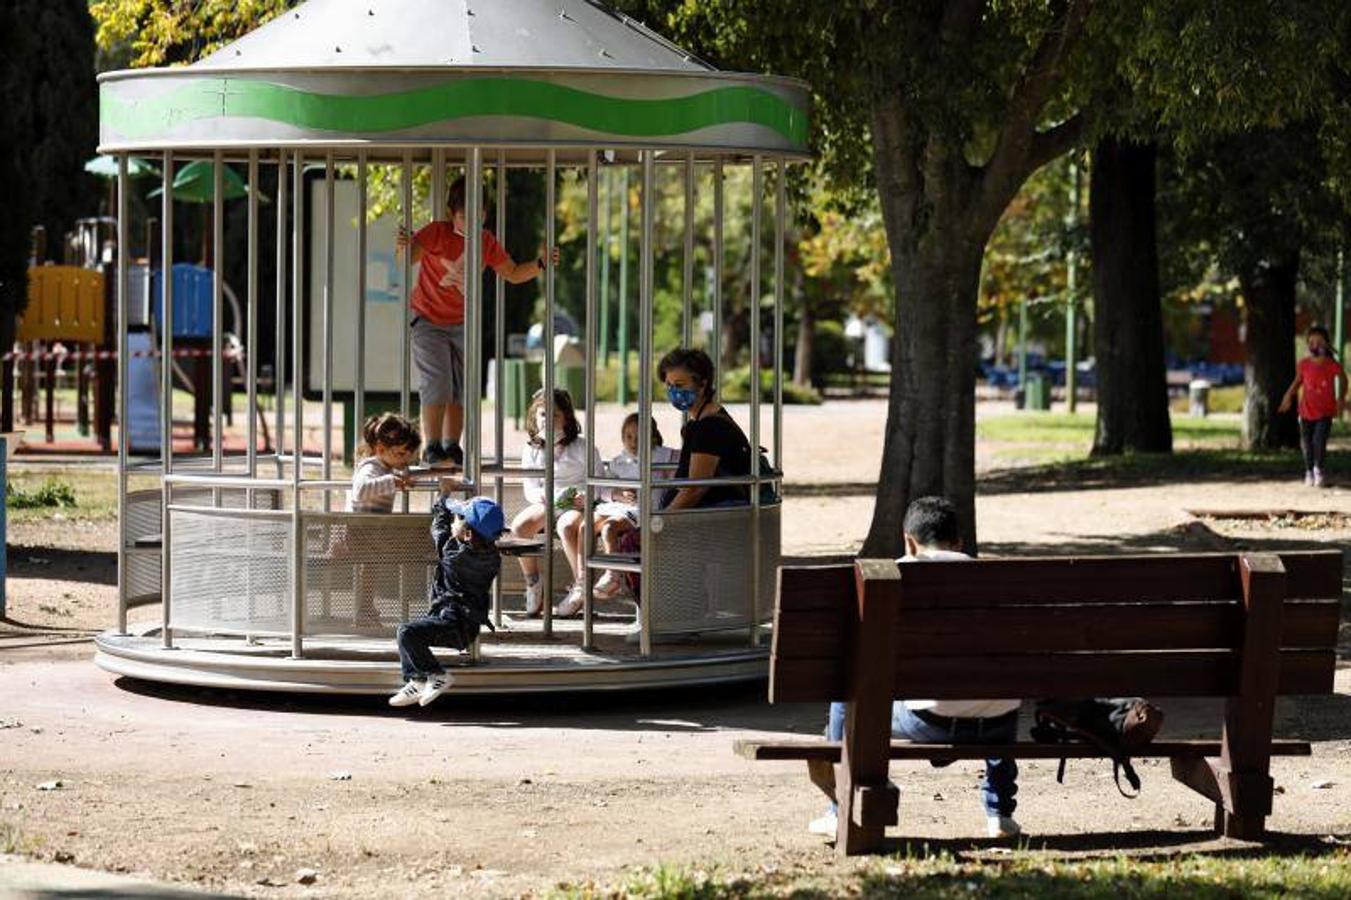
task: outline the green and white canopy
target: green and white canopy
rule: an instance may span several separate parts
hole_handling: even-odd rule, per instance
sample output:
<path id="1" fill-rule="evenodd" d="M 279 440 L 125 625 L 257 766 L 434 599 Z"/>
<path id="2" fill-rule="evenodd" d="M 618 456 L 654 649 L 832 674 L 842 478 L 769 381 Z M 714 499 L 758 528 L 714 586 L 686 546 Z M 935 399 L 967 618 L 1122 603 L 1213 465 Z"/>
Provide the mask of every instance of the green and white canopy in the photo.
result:
<path id="1" fill-rule="evenodd" d="M 101 76 L 101 153 L 173 150 L 189 156 L 214 150 L 300 148 L 366 150 L 374 158 L 395 158 L 432 147 L 474 146 L 505 149 L 513 161 L 533 162 L 553 148 L 562 160 L 591 148 L 693 151 L 729 157 L 765 154 L 801 158 L 807 154 L 809 90 L 803 82 L 785 78 L 720 72 L 647 29 L 592 0 L 310 0 L 201 61 L 186 67 L 113 72 Z"/>

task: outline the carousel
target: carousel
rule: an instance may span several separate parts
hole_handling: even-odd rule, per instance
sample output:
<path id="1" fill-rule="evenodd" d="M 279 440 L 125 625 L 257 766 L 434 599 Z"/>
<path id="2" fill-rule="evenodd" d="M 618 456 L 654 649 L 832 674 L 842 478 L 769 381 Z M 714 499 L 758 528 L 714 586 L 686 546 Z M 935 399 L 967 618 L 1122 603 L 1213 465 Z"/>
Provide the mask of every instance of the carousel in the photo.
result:
<path id="1" fill-rule="evenodd" d="M 210 687 L 336 693 L 386 693 L 401 684 L 393 636 L 399 623 L 424 611 L 434 558 L 429 509 L 441 482 L 430 471 L 402 493 L 391 515 L 344 512 L 349 481 L 341 478 L 366 414 L 381 408 L 411 414 L 410 254 L 392 255 L 391 229 L 416 225 L 414 183 L 428 184 L 429 210 L 444 210 L 449 178 L 466 179 L 466 221 L 480 221 L 486 182 L 495 188 L 494 232 L 506 240 L 508 171 L 530 170 L 544 179 L 543 246 L 557 246 L 559 180 L 584 193 L 582 383 L 573 385 L 586 436 L 596 435 L 602 320 L 612 299 L 600 290 L 610 215 L 601 216 L 601 188 L 619 173 L 637 184 L 636 405 L 640 423 L 652 419 L 654 361 L 677 345 L 655 346 L 657 229 L 682 237 L 683 293 L 682 344 L 694 343 L 697 323 L 710 356 L 720 358 L 726 306 L 738 298 L 747 310 L 753 377 L 772 367 L 771 387 L 732 411 L 766 459 L 750 476 L 690 480 L 653 465 L 653 435 L 639 427 L 639 477 L 625 480 L 589 464 L 583 493 L 586 518 L 609 489 L 636 491 L 642 546 L 634 555 L 604 555 L 588 540 L 581 559 L 586 595 L 580 618 L 525 618 L 518 566 L 506 557 L 493 594 L 493 624 L 466 654 L 441 651 L 461 693 L 647 688 L 763 679 L 781 528 L 784 252 L 787 167 L 807 158 L 808 86 L 792 79 L 720 72 L 640 25 L 591 0 L 367 0 L 310 0 L 192 66 L 107 73 L 100 78 L 101 152 L 118 159 L 118 247 L 126 247 L 132 160 L 150 157 L 162 166 L 160 266 L 174 265 L 174 178 L 181 167 L 206 162 L 214 174 L 213 398 L 210 452 L 175 451 L 173 420 L 174 278 L 161 278 L 147 337 L 130 333 L 128 253 L 118 252 L 119 423 L 135 402 L 157 408 L 157 448 L 119 439 L 119 603 L 117 624 L 97 639 L 97 664 L 123 677 Z M 495 497 L 509 516 L 522 508 L 525 479 L 542 479 L 553 496 L 553 465 L 526 470 L 509 441 L 508 342 L 503 284 L 465 278 L 465 422 L 462 493 Z M 248 429 L 243 448 L 227 452 L 221 426 L 229 381 L 222 375 L 226 176 L 232 168 L 247 174 L 244 399 Z M 549 423 L 561 374 L 555 353 L 560 273 L 550 264 L 542 275 L 542 356 L 536 369 Z M 664 512 L 656 501 L 670 488 L 719 484 L 743 486 L 747 505 Z M 602 570 L 639 574 L 638 604 L 617 608 L 592 596 Z M 546 586 L 572 574 L 557 547 L 542 539 L 509 552 L 537 554 Z M 724 250 L 744 241 L 745 297 L 724 297 Z M 378 168 L 400 196 L 383 218 L 371 216 L 369 184 Z M 132 336 L 149 341 L 156 377 L 127 381 Z M 695 243 L 711 248 L 706 296 L 694 297 Z M 659 181 L 683 188 L 683 220 L 663 215 Z M 749 187 L 749 213 L 727 228 L 731 189 Z M 480 271 L 484 242 L 472 227 L 466 241 L 467 272 Z M 696 235 L 696 204 L 712 195 L 711 225 Z M 276 246 L 260 246 L 261 216 L 275 216 Z M 256 352 L 262 327 L 275 329 L 271 360 Z M 259 283 L 262 253 L 275 265 L 275 283 Z M 271 292 L 276 322 L 260 321 L 260 303 Z M 554 535 L 555 508 L 547 503 L 546 535 Z M 260 418 L 271 439 L 259 445 Z"/>

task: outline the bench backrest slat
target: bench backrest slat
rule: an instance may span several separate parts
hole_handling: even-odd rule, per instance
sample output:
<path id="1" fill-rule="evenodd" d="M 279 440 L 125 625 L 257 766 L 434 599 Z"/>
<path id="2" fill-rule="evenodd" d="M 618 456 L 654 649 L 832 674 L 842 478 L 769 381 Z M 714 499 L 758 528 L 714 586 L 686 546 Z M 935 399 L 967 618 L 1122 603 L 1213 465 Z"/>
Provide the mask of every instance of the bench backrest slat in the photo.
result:
<path id="1" fill-rule="evenodd" d="M 978 698 L 1042 696 L 1073 689 L 1072 693 L 1230 696 L 1236 687 L 1236 654 L 1242 642 L 1243 616 L 1237 554 L 998 560 L 945 564 L 903 564 L 894 645 L 897 661 L 897 697 Z M 842 699 L 847 693 L 845 661 L 857 612 L 853 565 L 781 569 L 771 667 L 771 699 L 778 702 Z M 1282 609 L 1280 694 L 1315 693 L 1331 690 L 1342 585 L 1342 560 L 1337 550 L 1279 554 L 1285 569 L 1286 599 Z"/>

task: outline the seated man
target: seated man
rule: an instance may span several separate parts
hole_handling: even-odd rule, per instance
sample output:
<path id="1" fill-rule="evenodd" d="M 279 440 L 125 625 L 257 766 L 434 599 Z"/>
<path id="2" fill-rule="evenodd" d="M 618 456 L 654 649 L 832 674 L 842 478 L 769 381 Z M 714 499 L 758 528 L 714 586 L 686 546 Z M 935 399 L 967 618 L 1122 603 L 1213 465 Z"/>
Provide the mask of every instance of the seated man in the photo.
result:
<path id="1" fill-rule="evenodd" d="M 1016 741 L 1020 700 L 906 700 L 893 703 L 892 733 L 895 738 L 922 743 L 1004 744 Z M 942 497 L 932 496 L 914 500 L 907 509 L 903 524 L 906 555 L 901 561 L 925 560 L 936 561 L 970 560 L 963 552 L 956 510 L 952 503 Z M 986 759 L 985 776 L 981 785 L 981 799 L 987 818 L 987 830 L 990 837 L 1014 837 L 1022 830 L 1012 817 L 1016 807 L 1018 768 L 1014 759 Z M 837 832 L 833 765 L 823 763 L 811 766 L 813 781 L 833 798 L 829 812 L 809 823 L 810 832 L 834 837 Z M 837 702 L 831 705 L 826 738 L 836 741 L 843 739 L 845 704 Z"/>

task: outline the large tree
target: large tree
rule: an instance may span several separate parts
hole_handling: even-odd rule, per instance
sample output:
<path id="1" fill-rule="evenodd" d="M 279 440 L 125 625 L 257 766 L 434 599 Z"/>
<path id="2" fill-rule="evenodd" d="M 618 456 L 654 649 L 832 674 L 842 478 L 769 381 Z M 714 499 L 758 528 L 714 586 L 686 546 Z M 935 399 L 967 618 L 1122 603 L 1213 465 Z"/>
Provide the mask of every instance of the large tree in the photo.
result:
<path id="1" fill-rule="evenodd" d="M 961 509 L 967 543 L 974 548 L 974 394 L 977 302 L 982 251 L 1004 209 L 1032 172 L 1088 138 L 1137 129 L 1174 129 L 1189 136 L 1215 129 L 1237 129 L 1295 103 L 1321 74 L 1327 24 L 1339 12 L 1332 0 L 1293 0 L 1278 7 L 1264 0 L 1094 2 L 1090 0 L 838 0 L 659 2 L 633 0 L 625 6 L 645 11 L 695 50 L 734 66 L 799 75 L 812 83 L 816 96 L 814 132 L 825 166 L 842 183 L 876 188 L 886 224 L 896 293 L 893 374 L 876 506 L 864 553 L 891 554 L 900 548 L 900 520 L 912 496 L 946 493 Z M 1123 79 L 1132 86 L 1126 100 L 1116 99 Z"/>

